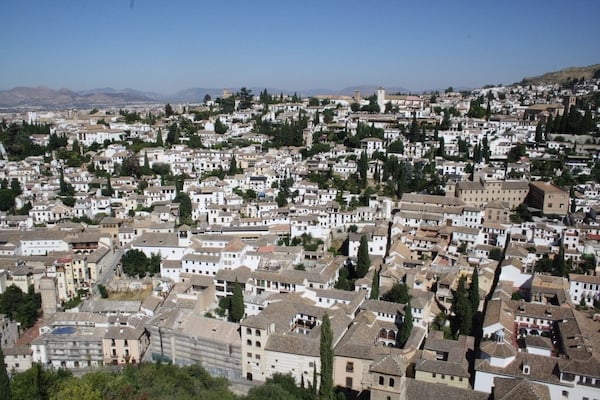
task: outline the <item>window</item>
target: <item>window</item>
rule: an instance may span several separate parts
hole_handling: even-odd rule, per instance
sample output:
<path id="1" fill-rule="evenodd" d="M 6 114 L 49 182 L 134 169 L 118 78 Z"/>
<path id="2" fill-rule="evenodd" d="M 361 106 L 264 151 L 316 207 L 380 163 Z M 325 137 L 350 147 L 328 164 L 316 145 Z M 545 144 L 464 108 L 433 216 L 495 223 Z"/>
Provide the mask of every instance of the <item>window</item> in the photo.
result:
<path id="1" fill-rule="evenodd" d="M 352 377 L 346 377 L 346 387 L 348 388 L 352 388 L 353 382 L 353 381 Z"/>
<path id="2" fill-rule="evenodd" d="M 246 331 L 247 334 L 250 335 L 252 334 L 252 332 L 251 328 L 247 328 Z"/>
<path id="3" fill-rule="evenodd" d="M 252 345 L 252 341 L 251 340 L 247 340 L 247 345 L 251 346 Z"/>
<path id="4" fill-rule="evenodd" d="M 347 362 L 346 367 L 346 372 L 353 372 L 353 362 Z"/>
<path id="5" fill-rule="evenodd" d="M 260 341 L 256 341 L 256 347 L 260 348 L 261 346 L 261 345 Z"/>
<path id="6" fill-rule="evenodd" d="M 252 353 L 248 352 L 247 355 L 248 358 L 252 358 Z"/>
<path id="7" fill-rule="evenodd" d="M 257 328 L 256 332 L 256 336 L 260 337 L 261 335 L 260 329 L 259 331 Z"/>
<path id="8" fill-rule="evenodd" d="M 432 373 L 432 377 L 435 378 L 437 374 L 436 373 Z"/>
<path id="9" fill-rule="evenodd" d="M 384 378 L 383 376 L 379 376 L 379 381 L 378 379 L 379 385 L 384 385 Z"/>
<path id="10" fill-rule="evenodd" d="M 569 392 L 565 390 L 563 390 L 562 393 L 562 397 L 564 398 L 568 398 Z"/>
<path id="11" fill-rule="evenodd" d="M 395 386 L 395 382 L 394 378 L 389 378 L 389 387 L 393 387 Z"/>

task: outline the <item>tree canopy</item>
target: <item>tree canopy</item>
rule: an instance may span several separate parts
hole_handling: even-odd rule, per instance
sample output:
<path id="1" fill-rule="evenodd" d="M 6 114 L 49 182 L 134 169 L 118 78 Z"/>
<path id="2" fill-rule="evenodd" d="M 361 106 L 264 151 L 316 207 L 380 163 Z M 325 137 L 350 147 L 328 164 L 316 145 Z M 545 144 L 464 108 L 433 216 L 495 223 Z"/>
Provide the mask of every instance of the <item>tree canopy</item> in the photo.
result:
<path id="1" fill-rule="evenodd" d="M 151 254 L 151 257 L 147 257 L 145 253 L 137 249 L 130 249 L 122 256 L 122 268 L 124 273 L 129 276 L 137 276 L 141 278 L 145 277 L 148 273 L 151 276 L 160 272 L 160 267 L 161 259 L 160 254 Z"/>
<path id="2" fill-rule="evenodd" d="M 0 296 L 0 314 L 5 314 L 8 318 L 21 323 L 21 328 L 26 329 L 34 325 L 39 315 L 39 310 L 41 307 L 41 297 L 39 293 L 35 293 L 33 286 L 30 286 L 28 293 L 23 293 L 19 287 L 10 284 Z"/>

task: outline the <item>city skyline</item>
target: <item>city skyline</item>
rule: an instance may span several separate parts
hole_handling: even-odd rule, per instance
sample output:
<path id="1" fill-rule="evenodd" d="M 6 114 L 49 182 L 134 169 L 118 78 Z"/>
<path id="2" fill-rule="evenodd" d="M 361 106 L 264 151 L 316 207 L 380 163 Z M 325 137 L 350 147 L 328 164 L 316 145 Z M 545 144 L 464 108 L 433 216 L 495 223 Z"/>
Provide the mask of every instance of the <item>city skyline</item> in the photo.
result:
<path id="1" fill-rule="evenodd" d="M 417 91 L 454 87 L 478 87 L 486 84 L 513 83 L 523 78 L 569 67 L 591 65 L 598 62 L 600 28 L 594 21 L 600 10 L 600 3 L 584 1 L 570 2 L 568 10 L 558 1 L 499 4 L 494 3 L 472 4 L 460 1 L 451 3 L 434 1 L 426 4 L 387 3 L 369 4 L 356 1 L 304 2 L 300 5 L 266 1 L 257 3 L 235 2 L 208 4 L 182 1 L 173 6 L 157 1 L 113 0 L 104 2 L 18 2 L 5 4 L 3 53 L 7 56 L 0 70 L 0 91 L 19 86 L 44 86 L 55 89 L 88 90 L 101 87 L 126 88 L 170 94 L 191 87 L 217 88 L 264 87 L 293 90 L 338 89 L 356 85 L 379 85 Z"/>

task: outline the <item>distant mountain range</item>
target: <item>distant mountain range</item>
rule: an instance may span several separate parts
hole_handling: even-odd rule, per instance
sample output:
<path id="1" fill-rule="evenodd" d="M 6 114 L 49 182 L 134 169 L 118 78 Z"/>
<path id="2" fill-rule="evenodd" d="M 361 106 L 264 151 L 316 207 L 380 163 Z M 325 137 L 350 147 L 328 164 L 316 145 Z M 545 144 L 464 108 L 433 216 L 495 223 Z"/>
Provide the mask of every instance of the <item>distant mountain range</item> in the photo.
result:
<path id="1" fill-rule="evenodd" d="M 108 87 L 79 91 L 74 91 L 67 89 L 56 90 L 45 87 L 18 87 L 8 90 L 0 91 L 0 108 L 11 109 L 54 109 L 77 108 L 81 109 L 97 107 L 111 107 L 135 104 L 152 103 L 200 103 L 208 93 L 212 99 L 223 96 L 223 88 L 188 88 L 173 94 L 165 94 L 141 91 L 129 88 L 119 90 Z M 585 67 L 574 67 L 533 77 L 526 77 L 518 84 L 563 83 L 569 78 L 589 78 L 600 73 L 600 63 Z M 353 96 L 356 91 L 360 92 L 361 96 L 366 97 L 376 93 L 379 85 L 359 85 L 336 90 L 332 89 L 323 89 L 295 90 L 272 88 L 266 88 L 269 93 L 273 95 L 296 93 L 301 96 L 329 95 L 334 96 Z M 384 87 L 387 94 L 398 93 L 423 93 L 400 87 Z M 251 92 L 256 95 L 265 89 L 261 87 L 250 87 Z M 229 93 L 236 93 L 240 88 L 228 88 Z M 431 89 L 426 92 L 436 91 Z"/>
<path id="2" fill-rule="evenodd" d="M 113 106 L 123 104 L 155 102 L 153 98 L 136 91 L 130 90 L 117 91 L 112 89 L 94 91 L 76 92 L 66 89 L 55 90 L 44 87 L 17 87 L 12 89 L 4 91 L 0 91 L 0 107 L 7 108 L 34 108 L 53 109 L 76 108 L 87 108 L 97 106 Z"/>
<path id="3" fill-rule="evenodd" d="M 67 89 L 56 90 L 45 87 L 18 87 L 8 90 L 0 91 L 0 108 L 17 109 L 37 108 L 46 109 L 85 108 L 113 106 L 141 103 L 202 103 L 207 93 L 212 99 L 223 96 L 223 88 L 193 88 L 185 89 L 173 94 L 168 95 L 154 92 L 146 92 L 128 88 L 119 90 L 108 87 L 79 91 L 74 91 Z M 339 90 L 325 89 L 314 89 L 297 91 L 297 95 L 306 96 L 326 95 L 337 96 L 341 95 L 350 96 L 354 95 L 355 91 L 360 91 L 362 96 L 368 96 L 376 92 L 378 86 L 373 85 L 347 87 Z M 296 91 L 286 89 L 266 88 L 268 92 L 273 95 L 286 94 L 292 94 Z M 386 93 L 409 93 L 407 89 L 400 87 L 386 87 Z M 254 87 L 248 88 L 257 96 L 264 88 Z M 240 89 L 229 88 L 229 92 L 234 93 Z"/>

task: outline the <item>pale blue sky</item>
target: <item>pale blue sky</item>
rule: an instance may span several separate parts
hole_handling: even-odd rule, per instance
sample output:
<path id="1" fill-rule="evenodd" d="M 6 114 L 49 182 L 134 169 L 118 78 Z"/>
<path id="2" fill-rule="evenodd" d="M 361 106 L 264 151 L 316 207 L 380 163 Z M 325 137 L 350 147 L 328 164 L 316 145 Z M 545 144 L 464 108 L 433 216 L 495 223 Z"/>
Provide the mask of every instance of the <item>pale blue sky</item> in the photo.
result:
<path id="1" fill-rule="evenodd" d="M 223 88 L 262 87 L 296 90 L 320 88 L 339 89 L 347 86 L 369 84 L 420 90 L 448 87 L 475 87 L 490 83 L 512 83 L 524 77 L 568 67 L 600 63 L 600 2 L 577 0 L 568 2 L 551 0 L 537 1 L 363 1 L 312 0 L 308 1 L 266 0 L 217 1 L 153 0 L 6 0 L 0 9 L 1 41 L 0 90 L 18 86 L 43 86 L 78 90 L 102 87 L 131 88 L 171 93 L 189 87 Z"/>

